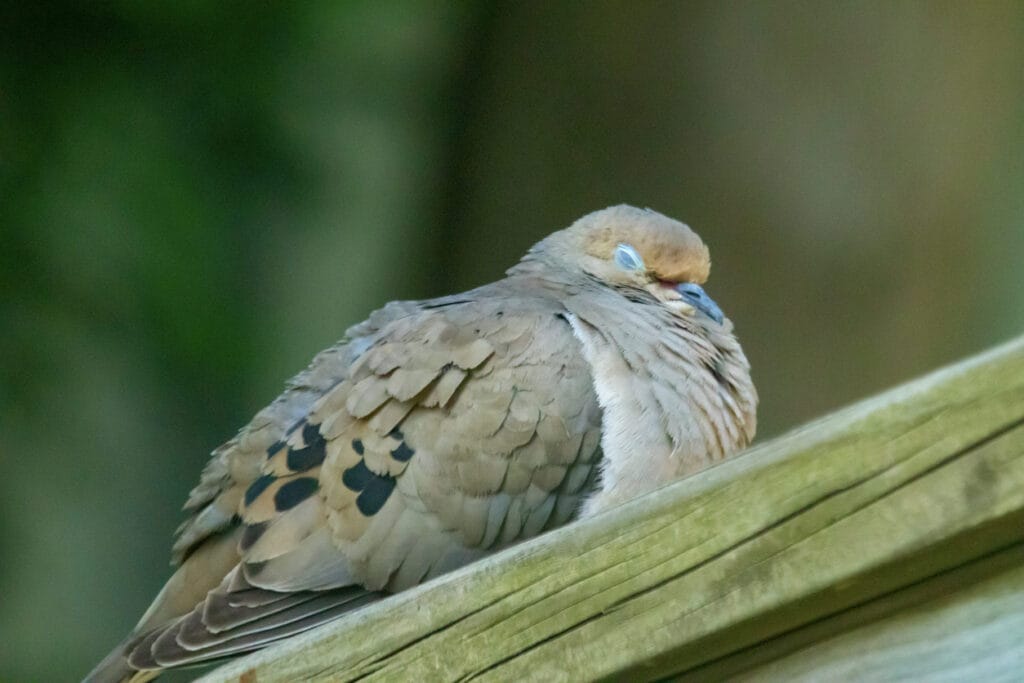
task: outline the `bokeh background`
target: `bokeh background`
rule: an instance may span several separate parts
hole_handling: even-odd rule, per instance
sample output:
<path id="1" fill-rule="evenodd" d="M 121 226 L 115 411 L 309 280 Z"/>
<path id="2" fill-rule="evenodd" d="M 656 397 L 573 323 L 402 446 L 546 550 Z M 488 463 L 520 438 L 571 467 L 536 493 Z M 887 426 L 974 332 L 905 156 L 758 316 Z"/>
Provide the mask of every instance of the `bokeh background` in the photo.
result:
<path id="1" fill-rule="evenodd" d="M 168 546 L 181 504 L 211 449 L 231 435 L 319 350 L 388 299 L 438 296 L 496 279 L 534 241 L 591 210 L 623 201 L 651 207 L 692 224 L 710 244 L 715 263 L 708 289 L 736 323 L 762 395 L 761 438 L 1020 333 L 1024 321 L 1024 5 L 1013 2 L 651 2 L 399 2 L 221 3 L 3 3 L 0 22 L 0 680 L 70 681 L 80 676 L 130 628 L 167 575 Z"/>

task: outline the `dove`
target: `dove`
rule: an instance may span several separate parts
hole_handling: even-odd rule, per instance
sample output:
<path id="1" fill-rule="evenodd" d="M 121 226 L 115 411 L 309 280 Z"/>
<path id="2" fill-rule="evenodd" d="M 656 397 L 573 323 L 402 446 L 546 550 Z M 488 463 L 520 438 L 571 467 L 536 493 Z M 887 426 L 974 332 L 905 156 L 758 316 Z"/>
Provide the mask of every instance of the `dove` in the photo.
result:
<path id="1" fill-rule="evenodd" d="M 534 245 L 503 279 L 467 292 L 424 301 L 391 302 L 348 330 L 341 342 L 322 352 L 232 439 L 215 450 L 184 507 L 187 516 L 171 548 L 176 570 L 128 637 L 89 674 L 86 681 L 148 681 L 167 668 L 204 662 L 266 646 L 576 518 L 595 515 L 735 454 L 751 442 L 756 430 L 757 393 L 732 324 L 702 287 L 710 272 L 709 250 L 690 227 L 651 210 L 622 205 L 591 213 Z"/>

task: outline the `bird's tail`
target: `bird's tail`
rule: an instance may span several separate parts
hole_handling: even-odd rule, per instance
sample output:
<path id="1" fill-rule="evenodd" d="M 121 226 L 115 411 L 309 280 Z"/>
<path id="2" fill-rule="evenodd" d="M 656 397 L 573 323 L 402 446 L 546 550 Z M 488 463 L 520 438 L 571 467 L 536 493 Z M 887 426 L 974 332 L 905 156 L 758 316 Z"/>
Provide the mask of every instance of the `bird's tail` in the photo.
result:
<path id="1" fill-rule="evenodd" d="M 115 648 L 83 679 L 82 683 L 144 683 L 159 676 L 160 670 L 139 671 L 128 664 L 126 655 L 132 644 L 139 639 L 135 634 L 125 639 Z"/>

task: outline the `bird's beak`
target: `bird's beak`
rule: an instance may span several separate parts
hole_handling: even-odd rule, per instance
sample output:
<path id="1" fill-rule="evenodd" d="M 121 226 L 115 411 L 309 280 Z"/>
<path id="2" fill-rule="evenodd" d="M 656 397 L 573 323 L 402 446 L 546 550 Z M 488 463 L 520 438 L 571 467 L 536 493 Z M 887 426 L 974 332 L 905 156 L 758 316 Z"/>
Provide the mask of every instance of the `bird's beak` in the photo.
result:
<path id="1" fill-rule="evenodd" d="M 703 313 L 716 322 L 722 324 L 724 317 L 720 307 L 706 293 L 699 285 L 692 283 L 681 283 L 676 288 L 684 301 Z"/>

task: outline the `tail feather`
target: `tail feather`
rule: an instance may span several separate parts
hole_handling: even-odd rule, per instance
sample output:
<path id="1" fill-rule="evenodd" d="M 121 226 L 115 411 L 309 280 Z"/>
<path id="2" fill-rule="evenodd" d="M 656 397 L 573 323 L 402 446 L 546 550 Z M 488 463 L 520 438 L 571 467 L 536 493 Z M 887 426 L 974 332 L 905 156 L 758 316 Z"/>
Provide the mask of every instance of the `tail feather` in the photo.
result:
<path id="1" fill-rule="evenodd" d="M 306 630 L 380 598 L 380 594 L 368 592 L 361 588 L 352 586 L 320 592 L 308 591 L 303 593 L 274 596 L 272 591 L 257 589 L 243 583 L 237 595 L 239 606 L 231 608 L 233 593 L 229 591 L 233 578 L 230 574 L 224 580 L 221 587 L 210 592 L 205 601 L 186 614 L 146 631 L 134 634 L 121 643 L 85 678 L 84 683 L 142 683 L 158 677 L 164 668 L 202 664 L 262 647 L 270 643 Z M 205 619 L 210 602 L 219 606 L 213 613 L 218 618 L 214 629 Z"/>
<path id="2" fill-rule="evenodd" d="M 152 679 L 159 675 L 159 670 L 141 671 L 129 664 L 126 654 L 137 640 L 137 636 L 130 636 L 115 648 L 84 678 L 82 683 L 143 683 Z"/>

